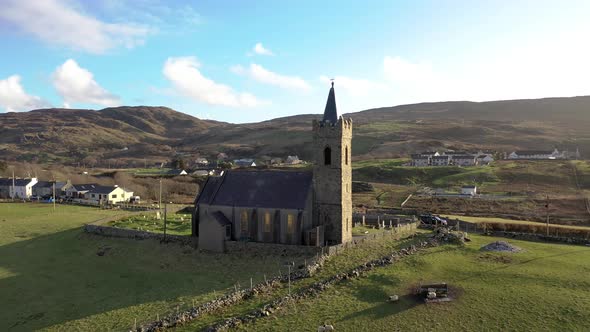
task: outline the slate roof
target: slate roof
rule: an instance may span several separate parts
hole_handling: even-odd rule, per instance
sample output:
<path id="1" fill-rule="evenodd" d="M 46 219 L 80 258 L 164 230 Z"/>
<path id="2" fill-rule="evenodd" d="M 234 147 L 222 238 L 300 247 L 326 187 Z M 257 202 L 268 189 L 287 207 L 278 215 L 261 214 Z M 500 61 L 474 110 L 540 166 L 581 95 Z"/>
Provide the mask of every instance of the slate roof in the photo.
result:
<path id="1" fill-rule="evenodd" d="M 205 204 L 227 206 L 296 209 L 304 209 L 312 184 L 312 172 L 272 171 L 226 171 L 222 177 L 209 177 L 197 199 L 197 204 Z"/>
<path id="2" fill-rule="evenodd" d="M 88 191 L 90 192 L 88 193 L 101 194 L 109 194 L 113 191 L 119 187 L 111 186 L 98 186 L 98 185 Z"/>
<path id="3" fill-rule="evenodd" d="M 216 221 L 222 226 L 230 225 L 232 224 L 230 220 L 220 211 L 217 211 L 213 213 L 213 215 Z"/>
<path id="4" fill-rule="evenodd" d="M 77 191 L 88 191 L 93 189 L 99 185 L 97 184 L 73 184 L 73 188 Z"/>
<path id="5" fill-rule="evenodd" d="M 438 161 L 438 159 L 442 160 L 449 159 L 452 157 L 448 155 L 442 155 L 440 156 L 433 156 L 432 159 L 437 159 Z"/>
<path id="6" fill-rule="evenodd" d="M 520 151 L 516 151 L 514 152 L 518 155 L 549 155 L 553 154 L 554 151 L 550 151 L 534 150 L 522 150 Z"/>
<path id="7" fill-rule="evenodd" d="M 477 157 L 473 155 L 455 155 L 451 157 L 454 159 L 474 159 Z"/>
<path id="8" fill-rule="evenodd" d="M 334 84 L 332 81 L 332 86 L 329 92 L 329 93 L 324 113 L 322 121 L 323 122 L 329 121 L 332 125 L 336 124 L 337 120 L 338 120 L 337 113 L 334 88 Z"/>
<path id="9" fill-rule="evenodd" d="M 14 181 L 14 185 L 17 186 L 24 186 L 28 185 L 31 181 L 31 179 L 15 179 Z M 3 178 L 1 179 L 0 180 L 0 186 L 12 186 L 13 184 L 13 179 L 11 178 Z"/>

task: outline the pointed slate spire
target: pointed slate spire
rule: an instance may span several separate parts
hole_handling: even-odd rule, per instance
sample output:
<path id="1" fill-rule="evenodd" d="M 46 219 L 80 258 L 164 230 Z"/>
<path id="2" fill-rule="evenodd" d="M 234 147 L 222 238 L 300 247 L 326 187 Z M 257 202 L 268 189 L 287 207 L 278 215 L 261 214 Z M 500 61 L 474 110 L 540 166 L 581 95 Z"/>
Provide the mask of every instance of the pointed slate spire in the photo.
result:
<path id="1" fill-rule="evenodd" d="M 332 80 L 332 86 L 329 92 L 329 93 L 326 105 L 322 122 L 324 122 L 328 121 L 333 125 L 338 121 L 337 113 L 334 88 L 334 83 Z"/>

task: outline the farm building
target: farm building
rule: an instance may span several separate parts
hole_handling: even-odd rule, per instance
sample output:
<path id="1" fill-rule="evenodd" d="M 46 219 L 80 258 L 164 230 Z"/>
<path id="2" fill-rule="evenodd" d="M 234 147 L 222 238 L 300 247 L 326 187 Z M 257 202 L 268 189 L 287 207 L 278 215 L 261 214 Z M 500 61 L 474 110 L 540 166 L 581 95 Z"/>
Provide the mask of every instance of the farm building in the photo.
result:
<path id="1" fill-rule="evenodd" d="M 461 189 L 461 194 L 464 195 L 469 195 L 473 196 L 477 194 L 477 187 L 473 185 L 469 185 L 471 186 L 463 186 Z"/>

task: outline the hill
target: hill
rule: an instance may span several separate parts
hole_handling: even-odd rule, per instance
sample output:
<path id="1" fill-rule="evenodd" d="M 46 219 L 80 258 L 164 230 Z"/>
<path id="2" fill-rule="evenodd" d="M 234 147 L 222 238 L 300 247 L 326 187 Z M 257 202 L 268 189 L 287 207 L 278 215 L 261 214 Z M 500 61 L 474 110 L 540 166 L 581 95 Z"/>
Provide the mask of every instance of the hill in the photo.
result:
<path id="1" fill-rule="evenodd" d="M 20 113 L 0 113 L 0 151 L 5 159 L 21 161 L 103 163 L 108 160 L 125 164 L 147 160 L 164 161 L 179 153 L 189 158 L 198 155 L 211 156 L 224 151 L 231 157 L 249 157 L 298 155 L 306 160 L 311 158 L 310 144 L 311 140 L 310 129 L 312 119 L 319 118 L 320 114 L 308 114 L 279 118 L 258 123 L 234 124 L 199 119 L 164 107 L 111 107 L 102 110 L 46 109 Z M 590 151 L 590 136 L 586 129 L 590 123 L 590 95 L 581 97 L 477 102 L 459 101 L 415 104 L 373 109 L 343 115 L 354 119 L 355 126 L 352 152 L 355 159 L 393 158 L 410 154 L 420 150 L 439 149 L 486 149 L 500 151 L 510 151 L 516 149 L 550 149 L 554 147 L 573 150 L 578 146 L 583 156 Z"/>

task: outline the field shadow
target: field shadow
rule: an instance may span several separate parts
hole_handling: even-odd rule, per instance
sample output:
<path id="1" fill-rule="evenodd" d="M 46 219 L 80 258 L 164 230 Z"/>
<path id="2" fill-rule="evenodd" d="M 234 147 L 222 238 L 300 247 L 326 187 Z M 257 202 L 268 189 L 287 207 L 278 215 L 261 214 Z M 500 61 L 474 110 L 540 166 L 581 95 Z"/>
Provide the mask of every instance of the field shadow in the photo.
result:
<path id="1" fill-rule="evenodd" d="M 252 276 L 255 283 L 262 280 L 264 272 L 270 277 L 276 275 L 285 257 L 251 257 L 244 254 L 204 254 L 176 244 L 160 245 L 157 241 L 108 238 L 84 233 L 79 227 L 1 246 L 0 248 L 0 325 L 11 331 L 27 331 L 45 328 L 70 322 L 65 329 L 88 329 L 115 330 L 130 329 L 135 317 L 141 324 L 148 316 L 151 320 L 158 314 L 162 317 L 162 304 L 171 311 L 182 299 L 187 307 L 192 303 L 186 298 L 197 298 L 198 303 L 212 299 L 214 289 L 218 296 L 238 282 L 245 288 Z M 93 322 L 71 322 L 107 312 L 113 313 L 93 318 Z M 127 313 L 116 310 L 146 304 Z"/>
<path id="2" fill-rule="evenodd" d="M 363 316 L 375 319 L 379 319 L 403 312 L 423 303 L 418 296 L 414 294 L 414 287 L 410 286 L 395 295 L 398 295 L 398 301 L 389 301 L 389 297 L 395 294 L 387 291 L 393 287 L 399 286 L 401 282 L 398 278 L 392 276 L 376 275 L 371 275 L 363 280 L 363 284 L 355 287 L 355 292 L 354 297 L 360 302 L 370 303 L 371 307 L 360 311 L 355 312 L 342 318 L 341 321 L 352 320 Z"/>

